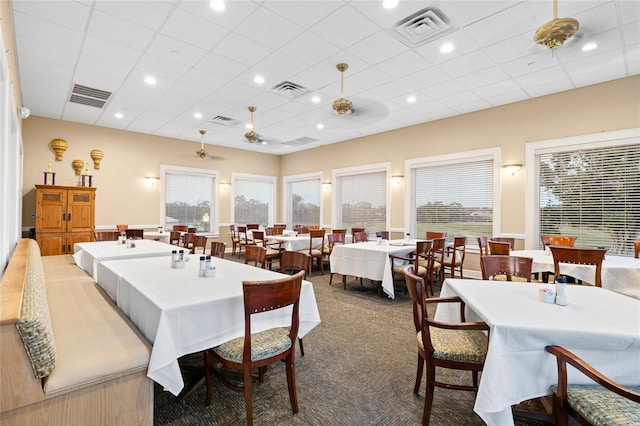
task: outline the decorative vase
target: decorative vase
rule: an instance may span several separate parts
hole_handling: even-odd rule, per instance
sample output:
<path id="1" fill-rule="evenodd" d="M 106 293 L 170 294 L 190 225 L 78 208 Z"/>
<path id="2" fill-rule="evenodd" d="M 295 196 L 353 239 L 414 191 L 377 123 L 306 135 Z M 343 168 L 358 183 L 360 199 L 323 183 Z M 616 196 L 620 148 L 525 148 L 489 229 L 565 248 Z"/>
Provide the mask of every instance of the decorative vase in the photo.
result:
<path id="1" fill-rule="evenodd" d="M 94 165 L 94 169 L 99 171 L 100 167 L 101 161 L 103 159 L 104 155 L 103 151 L 99 150 L 95 149 L 97 150 L 92 150 L 90 153 L 90 157 L 92 158 Z"/>
<path id="2" fill-rule="evenodd" d="M 66 151 L 68 147 L 68 143 L 66 140 L 60 139 L 53 139 L 50 143 L 51 147 L 53 150 L 55 154 L 55 160 L 58 161 L 62 161 L 64 152 Z"/>
<path id="3" fill-rule="evenodd" d="M 73 160 L 71 164 L 74 171 L 75 171 L 75 175 L 80 175 L 84 166 L 84 162 L 81 160 Z"/>

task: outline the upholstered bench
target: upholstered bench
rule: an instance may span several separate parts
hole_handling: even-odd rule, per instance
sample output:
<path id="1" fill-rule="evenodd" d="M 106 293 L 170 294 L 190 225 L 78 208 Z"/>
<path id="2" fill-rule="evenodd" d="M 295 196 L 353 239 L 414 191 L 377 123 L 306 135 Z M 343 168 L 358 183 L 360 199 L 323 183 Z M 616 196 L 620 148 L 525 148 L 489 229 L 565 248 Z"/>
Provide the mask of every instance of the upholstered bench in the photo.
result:
<path id="1" fill-rule="evenodd" d="M 112 301 L 88 275 L 75 265 L 71 256 L 53 256 L 41 257 L 38 245 L 34 240 L 23 239 L 19 242 L 0 283 L 0 425 L 48 424 L 57 425 L 83 424 L 104 425 L 151 425 L 153 421 L 153 383 L 146 376 L 151 346 L 121 313 Z"/>

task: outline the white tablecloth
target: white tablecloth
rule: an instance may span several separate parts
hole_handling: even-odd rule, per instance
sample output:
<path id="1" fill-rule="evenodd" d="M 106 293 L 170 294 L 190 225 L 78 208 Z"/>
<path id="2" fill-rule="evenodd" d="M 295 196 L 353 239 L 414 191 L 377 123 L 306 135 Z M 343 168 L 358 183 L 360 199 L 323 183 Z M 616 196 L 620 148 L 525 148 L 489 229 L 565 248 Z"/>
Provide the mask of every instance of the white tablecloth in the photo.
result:
<path id="1" fill-rule="evenodd" d="M 110 241 L 79 243 L 74 244 L 74 252 L 73 257 L 77 265 L 81 268 L 86 271 L 97 281 L 97 266 L 101 261 L 132 258 L 138 258 L 162 256 L 170 256 L 172 250 L 180 249 L 175 246 L 151 240 L 139 239 L 135 241 L 135 247 L 131 248 L 127 248 L 125 244 L 119 244 L 115 241 Z"/>
<path id="2" fill-rule="evenodd" d="M 602 265 L 602 287 L 609 290 L 624 294 L 628 296 L 640 299 L 640 259 L 618 256 L 608 255 L 607 253 Z M 553 256 L 546 254 L 544 250 L 520 250 L 511 252 L 512 256 L 533 257 L 533 272 L 554 272 L 554 267 Z M 594 282 L 595 266 L 560 263 L 560 272 L 590 283 Z"/>
<path id="3" fill-rule="evenodd" d="M 488 425 L 513 425 L 511 406 L 525 400 L 550 394 L 549 387 L 557 382 L 556 358 L 545 351 L 545 346 L 553 344 L 562 346 L 572 351 L 606 375 L 623 384 L 640 384 L 640 301 L 617 293 L 590 286 L 568 285 L 568 305 L 563 307 L 538 301 L 539 284 L 447 279 L 441 292 L 442 297 L 458 295 L 464 300 L 468 309 L 467 320 L 483 320 L 491 327 L 489 348 L 474 409 Z M 440 304 L 436 312 L 436 321 L 459 321 L 459 304 Z M 569 381 L 588 383 L 588 379 L 569 368 Z"/>
<path id="4" fill-rule="evenodd" d="M 165 243 L 170 243 L 169 238 L 170 240 L 170 232 L 168 231 L 159 232 L 157 231 L 144 231 L 143 236 L 144 239 L 156 240 Z"/>
<path id="5" fill-rule="evenodd" d="M 103 262 L 99 264 L 99 284 L 113 297 L 119 307 L 153 345 L 150 362 L 147 375 L 175 395 L 179 393 L 184 385 L 178 362 L 180 356 L 213 347 L 231 339 L 244 335 L 244 319 L 242 281 L 280 278 L 285 276 L 276 272 L 217 258 L 212 259 L 217 269 L 216 276 L 204 278 L 198 276 L 199 262 L 192 256 L 184 269 L 171 269 L 169 259 L 163 258 L 134 259 Z M 299 316 L 300 320 L 299 337 L 303 336 L 320 323 L 320 319 L 312 284 L 304 280 L 301 292 Z M 260 313 L 254 319 L 253 330 L 257 331 L 290 324 L 291 309 Z"/>
<path id="6" fill-rule="evenodd" d="M 389 255 L 392 254 L 403 256 L 415 250 L 415 243 L 406 245 L 400 240 L 392 240 L 390 241 L 383 241 L 383 245 L 378 245 L 376 241 L 371 241 L 360 243 L 337 245 L 334 246 L 330 259 L 331 272 L 346 275 L 352 275 L 382 282 L 383 291 L 391 298 L 395 298 L 393 280 Z"/>

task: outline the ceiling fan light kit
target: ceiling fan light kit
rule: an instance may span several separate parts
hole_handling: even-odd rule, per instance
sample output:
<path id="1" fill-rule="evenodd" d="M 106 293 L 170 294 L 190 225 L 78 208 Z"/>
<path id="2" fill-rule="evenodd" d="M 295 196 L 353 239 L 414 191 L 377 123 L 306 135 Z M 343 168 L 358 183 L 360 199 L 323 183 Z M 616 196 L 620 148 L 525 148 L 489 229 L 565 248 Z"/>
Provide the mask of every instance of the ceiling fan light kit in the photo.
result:
<path id="1" fill-rule="evenodd" d="M 206 130 L 198 130 L 201 135 L 201 147 L 200 149 L 196 151 L 196 155 L 201 159 L 205 159 L 209 158 L 209 154 L 208 153 L 204 148 L 204 135 L 206 134 Z"/>
<path id="2" fill-rule="evenodd" d="M 545 45 L 550 51 L 563 46 L 565 41 L 569 39 L 575 35 L 579 28 L 579 23 L 577 20 L 570 18 L 557 18 L 557 0 L 554 0 L 554 19 L 546 23 L 539 27 L 534 36 L 534 41 L 539 44 Z"/>
<path id="3" fill-rule="evenodd" d="M 250 130 L 244 134 L 244 136 L 247 140 L 247 141 L 251 143 L 255 143 L 260 141 L 260 137 L 254 130 L 253 131 L 254 127 L 253 115 L 257 108 L 254 106 L 249 106 L 248 109 L 250 112 L 250 124 L 251 130 Z"/>
<path id="4" fill-rule="evenodd" d="M 339 115 L 345 115 L 351 113 L 353 110 L 353 106 L 352 102 L 344 97 L 344 93 L 343 89 L 344 85 L 344 73 L 348 68 L 348 64 L 344 63 L 340 63 L 336 65 L 337 69 L 341 72 L 340 89 L 340 98 L 333 101 L 332 106 L 333 110 Z"/>

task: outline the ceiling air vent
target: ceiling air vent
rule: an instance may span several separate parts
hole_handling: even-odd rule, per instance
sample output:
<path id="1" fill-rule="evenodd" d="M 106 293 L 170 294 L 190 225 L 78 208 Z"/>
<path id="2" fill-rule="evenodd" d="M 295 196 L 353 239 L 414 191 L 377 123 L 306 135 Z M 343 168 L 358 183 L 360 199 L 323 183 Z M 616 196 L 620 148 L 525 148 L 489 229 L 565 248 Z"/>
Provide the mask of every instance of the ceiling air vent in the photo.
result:
<path id="1" fill-rule="evenodd" d="M 456 30 L 451 24 L 451 20 L 438 9 L 434 7 L 428 7 L 411 15 L 396 23 L 390 33 L 406 45 L 413 48 L 427 43 L 442 37 L 447 34 Z"/>
<path id="2" fill-rule="evenodd" d="M 81 85 L 77 84 L 74 84 L 69 101 L 70 102 L 99 108 L 103 108 L 106 103 L 112 94 L 112 92 L 105 91 Z"/>
<path id="3" fill-rule="evenodd" d="M 272 90 L 277 93 L 292 99 L 307 92 L 309 90 L 302 86 L 292 82 L 285 81 L 273 86 Z"/>
<path id="4" fill-rule="evenodd" d="M 299 138 L 284 142 L 282 143 L 284 144 L 292 146 L 302 146 L 313 142 L 317 142 L 319 140 L 314 138 L 308 137 L 301 137 Z"/>
<path id="5" fill-rule="evenodd" d="M 232 118 L 221 116 L 218 115 L 208 120 L 209 122 L 227 127 L 232 127 L 240 123 L 240 121 Z"/>

